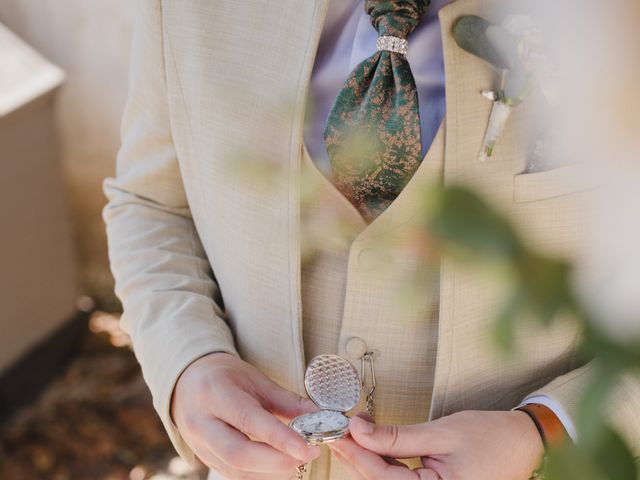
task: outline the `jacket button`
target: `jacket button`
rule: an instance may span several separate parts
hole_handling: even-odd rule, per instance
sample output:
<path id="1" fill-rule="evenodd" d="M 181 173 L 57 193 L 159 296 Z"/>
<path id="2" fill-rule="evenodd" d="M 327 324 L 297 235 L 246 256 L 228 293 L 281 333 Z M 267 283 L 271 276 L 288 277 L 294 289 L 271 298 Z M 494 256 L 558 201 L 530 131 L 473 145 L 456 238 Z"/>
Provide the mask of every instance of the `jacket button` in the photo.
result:
<path id="1" fill-rule="evenodd" d="M 366 342 L 362 338 L 358 337 L 352 337 L 347 341 L 346 346 L 346 351 L 348 355 L 352 358 L 357 359 L 361 358 L 368 350 Z"/>

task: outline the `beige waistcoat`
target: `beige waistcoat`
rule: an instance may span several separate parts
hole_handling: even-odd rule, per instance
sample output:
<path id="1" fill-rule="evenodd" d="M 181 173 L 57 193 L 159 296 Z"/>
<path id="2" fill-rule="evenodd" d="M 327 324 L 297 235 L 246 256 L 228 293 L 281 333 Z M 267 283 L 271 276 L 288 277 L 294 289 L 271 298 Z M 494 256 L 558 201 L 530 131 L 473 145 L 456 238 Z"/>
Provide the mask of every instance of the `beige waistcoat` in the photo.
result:
<path id="1" fill-rule="evenodd" d="M 496 85 L 492 69 L 456 46 L 451 34 L 452 23 L 464 13 L 492 17 L 489 0 L 459 0 L 440 10 L 446 78 L 446 116 L 444 125 L 416 175 L 390 208 L 365 229 L 346 200 L 314 169 L 302 142 L 305 100 L 328 0 L 278 0 L 278 5 L 262 0 L 141 0 L 133 48 L 130 92 L 124 117 L 116 177 L 105 180 L 104 189 L 109 201 L 104 211 L 116 289 L 125 309 L 121 325 L 130 335 L 157 409 L 178 452 L 189 460 L 194 456 L 169 417 L 171 394 L 179 374 L 194 360 L 212 351 L 225 351 L 242 357 L 286 388 L 304 395 L 305 360 L 318 353 L 336 352 L 349 358 L 349 340 L 359 337 L 376 356 L 376 419 L 381 422 L 418 422 L 466 409 L 510 409 L 531 392 L 548 395 L 572 415 L 591 366 L 580 367 L 574 350 L 579 332 L 566 322 L 544 331 L 523 320 L 517 357 L 506 359 L 495 351 L 490 328 L 503 289 L 473 268 L 431 258 L 429 245 L 409 234 L 422 216 L 415 211 L 425 182 L 461 183 L 480 192 L 516 224 L 524 238 L 543 252 L 580 258 L 585 225 L 582 205 L 588 187 L 580 182 L 580 166 L 522 175 L 527 151 L 518 133 L 527 108 L 517 109 L 490 162 L 476 160 L 492 105 L 478 92 Z M 638 455 L 640 446 L 640 382 L 628 378 L 612 396 L 613 415 Z M 267 182 L 255 182 L 237 170 L 248 159 L 264 171 L 277 171 Z M 343 473 L 325 458 L 312 471 L 313 479 L 344 479 Z M 325 238 L 320 234 L 325 217 L 338 218 L 343 225 L 341 236 Z M 322 197 L 308 198 L 304 181 L 309 176 Z M 410 297 L 412 310 L 403 308 Z"/>
<path id="2" fill-rule="evenodd" d="M 403 242 L 418 229 L 426 190 L 431 182 L 440 183 L 444 153 L 444 127 L 441 127 L 428 153 L 411 181 L 389 208 L 370 225 L 366 225 L 357 211 L 315 167 L 305 147 L 302 162 L 303 174 L 316 193 L 301 213 L 302 221 L 303 245 L 307 246 L 301 269 L 303 333 L 305 357 L 307 362 L 316 355 L 329 353 L 341 355 L 359 368 L 363 348 L 374 353 L 374 365 L 376 377 L 375 418 L 377 422 L 406 424 L 423 422 L 428 419 L 433 383 L 437 344 L 438 292 L 437 263 L 426 261 L 425 250 L 403 248 Z M 338 462 L 331 462 L 326 454 L 312 465 L 311 478 L 348 478 Z M 342 229 L 326 236 L 317 233 L 331 229 L 332 224 L 342 225 Z M 407 289 L 420 289 L 409 299 Z"/>

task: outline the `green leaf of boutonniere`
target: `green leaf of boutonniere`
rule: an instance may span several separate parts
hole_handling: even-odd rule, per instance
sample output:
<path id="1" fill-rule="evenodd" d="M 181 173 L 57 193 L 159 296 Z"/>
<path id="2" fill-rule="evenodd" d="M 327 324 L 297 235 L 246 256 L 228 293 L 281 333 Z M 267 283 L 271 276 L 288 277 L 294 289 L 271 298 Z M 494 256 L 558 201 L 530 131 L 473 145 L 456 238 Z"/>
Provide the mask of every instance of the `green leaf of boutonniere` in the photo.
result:
<path id="1" fill-rule="evenodd" d="M 510 67 L 510 58 L 498 49 L 496 47 L 487 35 L 487 30 L 491 28 L 496 28 L 490 22 L 478 16 L 470 15 L 461 17 L 454 25 L 453 32 L 456 43 L 462 48 L 472 54 L 486 61 L 495 69 L 500 72 Z"/>
<path id="2" fill-rule="evenodd" d="M 530 77 L 525 67 L 520 53 L 518 40 L 506 29 L 500 26 L 494 25 L 481 17 L 471 15 L 461 17 L 454 26 L 453 33 L 457 44 L 466 51 L 484 60 L 502 75 L 502 85 L 499 93 L 503 102 L 512 106 L 519 104 L 526 95 L 530 81 Z"/>

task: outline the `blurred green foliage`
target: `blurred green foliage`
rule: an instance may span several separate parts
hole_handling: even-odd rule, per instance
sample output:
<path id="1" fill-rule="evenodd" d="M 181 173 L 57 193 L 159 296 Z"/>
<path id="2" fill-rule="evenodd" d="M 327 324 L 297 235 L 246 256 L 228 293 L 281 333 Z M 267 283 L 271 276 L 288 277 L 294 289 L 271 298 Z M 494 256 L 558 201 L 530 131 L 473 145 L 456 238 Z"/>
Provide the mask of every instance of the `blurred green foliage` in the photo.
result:
<path id="1" fill-rule="evenodd" d="M 518 322 L 531 318 L 548 327 L 562 314 L 562 318 L 571 318 L 580 323 L 583 333 L 579 353 L 584 362 L 594 361 L 591 381 L 583 395 L 576 421 L 579 438 L 577 444 L 571 444 L 550 453 L 544 476 L 550 480 L 636 480 L 640 478 L 640 468 L 621 436 L 608 425 L 605 413 L 607 399 L 624 374 L 640 371 L 640 339 L 630 339 L 625 343 L 613 338 L 599 327 L 603 323 L 581 303 L 571 284 L 571 265 L 564 260 L 545 256 L 526 244 L 504 218 L 479 197 L 470 191 L 453 186 L 430 193 L 431 201 L 428 224 L 429 231 L 443 242 L 447 251 L 460 260 L 472 259 L 496 264 L 509 275 L 511 290 L 495 323 L 495 337 L 506 352 L 514 352 L 514 335 Z M 476 16 L 463 16 L 455 23 L 453 33 L 458 46 L 486 62 L 501 75 L 502 86 L 498 92 L 498 99 L 513 106 L 523 101 L 530 86 L 529 72 L 525 62 L 528 43 L 517 39 L 506 29 Z"/>
<path id="2" fill-rule="evenodd" d="M 492 270 L 506 271 L 510 278 L 511 290 L 495 323 L 496 337 L 507 353 L 514 350 L 514 334 L 520 322 L 530 318 L 549 327 L 561 313 L 579 322 L 584 332 L 579 349 L 582 359 L 595 361 L 591 383 L 584 393 L 576 423 L 578 442 L 569 444 L 550 453 L 545 470 L 546 480 L 640 480 L 639 459 L 635 458 L 622 438 L 608 423 L 604 411 L 609 394 L 624 374 L 640 371 L 640 341 L 630 339 L 626 344 L 613 338 L 600 328 L 601 324 L 580 301 L 571 283 L 571 265 L 565 260 L 548 257 L 536 251 L 521 238 L 505 217 L 472 191 L 458 186 L 435 188 L 428 193 L 427 227 L 430 233 L 442 243 L 445 254 L 464 262 L 480 262 Z"/>

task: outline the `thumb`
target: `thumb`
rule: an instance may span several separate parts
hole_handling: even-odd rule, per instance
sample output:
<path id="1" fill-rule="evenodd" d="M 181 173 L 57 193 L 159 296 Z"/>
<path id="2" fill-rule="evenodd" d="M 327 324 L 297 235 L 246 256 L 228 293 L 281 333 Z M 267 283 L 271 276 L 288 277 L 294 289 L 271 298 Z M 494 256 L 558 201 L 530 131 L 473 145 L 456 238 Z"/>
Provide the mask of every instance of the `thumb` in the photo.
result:
<path id="1" fill-rule="evenodd" d="M 368 422 L 359 417 L 351 417 L 350 422 L 350 433 L 353 439 L 361 446 L 380 455 L 398 458 L 409 458 L 429 455 L 434 453 L 433 445 L 436 441 L 428 423 L 403 426 L 395 425 L 377 425 Z"/>
<path id="2" fill-rule="evenodd" d="M 268 410 L 277 415 L 289 420 L 297 416 L 316 411 L 320 409 L 310 400 L 284 389 L 276 384 L 272 383 L 265 393 L 263 400 L 263 406 Z"/>

